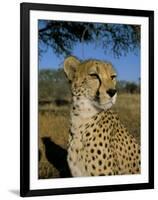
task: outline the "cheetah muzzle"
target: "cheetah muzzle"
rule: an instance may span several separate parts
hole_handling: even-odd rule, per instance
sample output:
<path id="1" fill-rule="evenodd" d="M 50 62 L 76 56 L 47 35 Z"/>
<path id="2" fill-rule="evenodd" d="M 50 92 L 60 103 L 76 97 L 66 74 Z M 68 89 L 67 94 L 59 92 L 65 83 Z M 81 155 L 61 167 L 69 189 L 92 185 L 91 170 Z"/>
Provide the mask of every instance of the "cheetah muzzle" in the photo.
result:
<path id="1" fill-rule="evenodd" d="M 71 124 L 69 137 L 68 150 L 68 158 L 67 158 L 70 169 L 73 176 L 97 176 L 112 175 L 135 174 L 140 173 L 140 147 L 135 138 L 128 133 L 126 129 L 119 120 L 117 115 L 111 110 L 112 105 L 115 103 L 117 95 L 116 87 L 116 73 L 110 63 L 104 62 L 97 60 L 89 60 L 82 62 L 70 55 L 64 62 L 64 70 L 68 79 L 71 83 L 72 103 L 70 117 L 71 115 L 70 124 Z"/>

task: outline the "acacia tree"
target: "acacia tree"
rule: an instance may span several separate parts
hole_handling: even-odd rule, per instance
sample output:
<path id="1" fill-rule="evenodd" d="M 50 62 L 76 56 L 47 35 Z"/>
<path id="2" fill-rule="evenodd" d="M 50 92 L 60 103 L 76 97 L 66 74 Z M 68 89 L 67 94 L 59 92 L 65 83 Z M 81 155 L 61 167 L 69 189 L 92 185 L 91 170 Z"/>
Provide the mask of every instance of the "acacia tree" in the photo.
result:
<path id="1" fill-rule="evenodd" d="M 40 20 L 39 25 L 39 54 L 41 55 L 43 51 L 49 47 L 51 47 L 56 54 L 57 55 L 61 55 L 66 56 L 71 54 L 74 46 L 80 42 L 87 43 L 94 43 L 104 49 L 105 54 L 107 50 L 111 51 L 114 55 L 118 57 L 129 52 L 129 51 L 133 51 L 140 46 L 140 26 L 138 25 L 113 24 L 97 23 L 74 22 L 58 21 Z"/>

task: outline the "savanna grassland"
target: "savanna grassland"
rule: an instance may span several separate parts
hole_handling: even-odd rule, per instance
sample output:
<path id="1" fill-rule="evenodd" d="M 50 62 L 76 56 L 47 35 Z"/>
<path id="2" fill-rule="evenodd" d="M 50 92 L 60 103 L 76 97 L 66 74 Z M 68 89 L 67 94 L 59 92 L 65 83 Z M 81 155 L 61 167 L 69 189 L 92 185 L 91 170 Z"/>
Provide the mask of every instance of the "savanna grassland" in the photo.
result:
<path id="1" fill-rule="evenodd" d="M 41 138 L 45 137 L 49 137 L 52 141 L 61 147 L 66 150 L 67 148 L 68 137 L 69 131 L 69 126 L 70 104 L 71 104 L 69 99 L 68 101 L 69 103 L 65 105 L 57 105 L 54 103 L 48 103 L 44 105 L 40 105 L 39 108 L 39 147 L 40 151 L 39 172 L 39 178 L 51 178 L 60 177 L 58 170 L 47 160 L 45 153 L 45 147 L 41 139 Z M 139 93 L 132 94 L 128 93 L 123 93 L 119 95 L 118 95 L 116 104 L 113 108 L 118 114 L 119 117 L 121 121 L 132 135 L 136 138 L 139 143 L 140 141 L 140 97 Z"/>

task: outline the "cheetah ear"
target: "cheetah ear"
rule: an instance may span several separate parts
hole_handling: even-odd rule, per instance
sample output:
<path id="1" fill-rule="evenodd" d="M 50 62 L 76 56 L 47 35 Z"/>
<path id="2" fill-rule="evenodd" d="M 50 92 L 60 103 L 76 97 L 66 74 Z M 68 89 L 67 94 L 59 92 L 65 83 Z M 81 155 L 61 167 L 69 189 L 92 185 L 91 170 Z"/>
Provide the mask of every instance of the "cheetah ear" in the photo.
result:
<path id="1" fill-rule="evenodd" d="M 77 67 L 80 63 L 80 61 L 76 58 L 73 56 L 69 56 L 69 57 L 65 59 L 64 64 L 64 70 L 66 74 L 68 79 L 70 80 L 68 81 L 72 81 L 74 77 L 74 75 L 76 71 Z"/>

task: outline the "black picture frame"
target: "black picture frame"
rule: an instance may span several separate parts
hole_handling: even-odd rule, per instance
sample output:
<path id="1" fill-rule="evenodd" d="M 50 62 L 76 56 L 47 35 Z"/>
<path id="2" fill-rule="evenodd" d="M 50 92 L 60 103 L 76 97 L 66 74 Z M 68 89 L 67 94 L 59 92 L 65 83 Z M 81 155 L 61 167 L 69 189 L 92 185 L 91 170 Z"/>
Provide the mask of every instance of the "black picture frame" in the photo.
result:
<path id="1" fill-rule="evenodd" d="M 68 194 L 83 193 L 102 192 L 115 191 L 132 190 L 145 189 L 154 189 L 154 11 L 141 10 L 119 9 L 110 8 L 88 7 L 77 6 L 63 5 L 39 4 L 31 3 L 21 3 L 20 8 L 21 32 L 20 36 L 21 48 L 21 56 L 20 60 L 21 70 L 20 77 L 21 75 L 20 83 L 21 87 L 20 90 L 21 96 L 20 100 L 21 104 L 20 109 L 20 133 L 21 131 L 20 140 L 20 195 L 23 197 L 33 196 L 52 195 Z M 108 14 L 112 15 L 131 16 L 135 16 L 144 17 L 148 18 L 149 22 L 149 56 L 149 70 L 148 68 L 149 75 L 149 81 L 148 85 L 149 89 L 149 114 L 148 118 L 149 122 L 149 128 L 148 132 L 149 136 L 149 162 L 148 166 L 149 172 L 149 180 L 147 183 L 125 184 L 116 185 L 96 186 L 79 187 L 67 188 L 37 189 L 33 190 L 30 189 L 30 144 L 30 110 L 29 112 L 30 104 L 30 44 L 30 10 L 43 11 L 48 11 L 52 12 L 56 11 L 63 12 L 86 13 L 107 15 Z"/>

